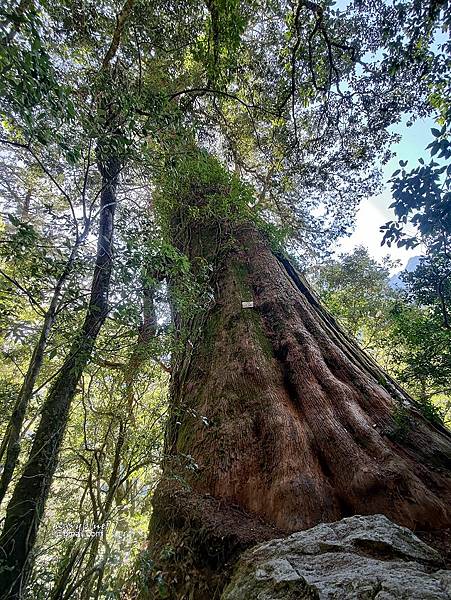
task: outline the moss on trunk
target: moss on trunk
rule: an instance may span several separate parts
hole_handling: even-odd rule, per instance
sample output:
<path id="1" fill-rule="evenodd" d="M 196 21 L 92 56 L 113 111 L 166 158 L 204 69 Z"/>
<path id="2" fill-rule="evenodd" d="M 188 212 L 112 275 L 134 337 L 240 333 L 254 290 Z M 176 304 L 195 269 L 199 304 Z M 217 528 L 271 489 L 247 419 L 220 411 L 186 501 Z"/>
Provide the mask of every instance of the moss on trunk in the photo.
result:
<path id="1" fill-rule="evenodd" d="M 215 598 L 227 579 L 230 566 L 243 549 L 263 539 L 355 514 L 382 513 L 401 524 L 417 530 L 450 526 L 451 484 L 450 470 L 451 439 L 446 430 L 426 420 L 409 397 L 342 331 L 320 304 L 294 267 L 284 258 L 273 254 L 264 236 L 251 224 L 234 227 L 229 236 L 235 243 L 217 266 L 211 285 L 215 291 L 215 303 L 202 318 L 202 332 L 188 352 L 175 363 L 171 392 L 172 414 L 166 442 L 164 476 L 155 497 L 149 548 L 155 564 L 150 579 L 157 573 L 170 598 Z M 399 440 L 393 434 L 400 403 L 409 420 L 409 428 Z M 242 308 L 242 301 L 254 301 L 254 308 Z"/>
<path id="2" fill-rule="evenodd" d="M 167 429 L 162 480 L 155 495 L 148 550 L 151 560 L 148 595 L 158 598 L 157 581 L 167 598 L 200 600 L 217 598 L 227 578 L 230 566 L 244 548 L 269 538 L 353 515 L 383 513 L 399 524 L 415 529 L 440 529 L 451 525 L 451 436 L 446 429 L 425 419 L 413 400 L 338 326 L 289 260 L 275 252 L 267 238 L 247 219 L 237 219 L 233 216 L 206 223 L 173 218 L 170 230 L 173 244 L 190 259 L 194 273 L 198 265 L 207 263 L 212 268 L 209 284 L 215 301 L 189 317 L 178 315 L 175 320 L 185 347 L 174 359 L 171 386 L 171 414 Z M 400 405 L 410 425 L 401 437 L 395 435 Z M 198 206 L 202 194 L 197 184 L 195 200 Z M 179 214 L 189 199 L 179 199 Z M 253 308 L 244 308 L 241 302 L 253 301 Z"/>

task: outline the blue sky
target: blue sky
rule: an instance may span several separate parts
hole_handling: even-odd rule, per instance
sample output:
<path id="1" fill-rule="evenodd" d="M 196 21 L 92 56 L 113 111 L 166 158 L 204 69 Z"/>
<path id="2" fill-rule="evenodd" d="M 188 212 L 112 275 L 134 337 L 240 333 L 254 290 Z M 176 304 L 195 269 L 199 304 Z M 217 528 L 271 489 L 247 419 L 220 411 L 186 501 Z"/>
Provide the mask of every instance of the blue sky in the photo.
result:
<path id="1" fill-rule="evenodd" d="M 350 251 L 357 245 L 365 245 L 373 257 L 379 259 L 387 255 L 394 259 L 400 259 L 402 269 L 410 257 L 421 254 L 421 248 L 407 251 L 403 248 L 381 246 L 382 235 L 379 230 L 380 226 L 394 218 L 393 212 L 389 207 L 392 201 L 390 187 L 387 183 L 393 173 L 399 166 L 399 160 L 408 160 L 407 168 L 416 166 L 419 156 L 429 160 L 429 155 L 425 148 L 433 138 L 430 130 L 434 125 L 433 119 L 419 119 L 410 127 L 406 127 L 407 118 L 391 130 L 402 135 L 399 143 L 393 145 L 392 149 L 396 154 L 383 168 L 383 177 L 385 184 L 385 190 L 380 194 L 366 199 L 361 203 L 357 217 L 355 231 L 351 236 L 340 241 L 336 248 L 337 253 Z"/>
<path id="2" fill-rule="evenodd" d="M 391 199 L 390 186 L 385 185 L 385 190 L 380 194 L 367 199 L 361 203 L 357 218 L 355 230 L 352 236 L 341 240 L 336 249 L 337 253 L 351 251 L 356 245 L 365 245 L 374 258 L 379 259 L 388 254 L 391 258 L 400 260 L 402 268 L 406 265 L 410 257 L 422 254 L 421 246 L 409 251 L 402 248 L 381 246 L 382 235 L 379 230 L 380 226 L 395 217 L 392 210 L 388 208 L 392 201 Z M 405 125 L 409 118 L 404 117 L 401 123 L 391 129 L 402 136 L 400 142 L 392 146 L 392 150 L 396 153 L 392 160 L 383 167 L 383 177 L 385 184 L 390 179 L 391 175 L 399 166 L 399 160 L 408 160 L 408 169 L 417 166 L 417 159 L 423 157 L 427 163 L 430 159 L 429 152 L 424 149 L 433 139 L 430 129 L 436 125 L 432 118 L 416 120 L 410 128 Z M 435 34 L 434 42 L 432 46 L 436 51 L 449 37 L 449 32 L 437 30 Z M 335 0 L 335 7 L 344 11 L 349 4 L 350 0 Z M 400 269 L 394 269 L 395 273 Z"/>

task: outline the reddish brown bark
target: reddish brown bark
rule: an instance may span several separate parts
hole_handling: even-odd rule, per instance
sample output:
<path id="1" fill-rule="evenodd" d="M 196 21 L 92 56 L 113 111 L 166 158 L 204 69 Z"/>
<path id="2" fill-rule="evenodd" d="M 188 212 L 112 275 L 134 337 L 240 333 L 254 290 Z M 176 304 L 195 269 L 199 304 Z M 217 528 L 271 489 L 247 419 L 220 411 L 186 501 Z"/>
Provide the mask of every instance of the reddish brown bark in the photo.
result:
<path id="1" fill-rule="evenodd" d="M 445 429 L 426 420 L 410 398 L 343 332 L 331 316 L 325 311 L 301 276 L 285 258 L 273 254 L 264 236 L 251 225 L 242 225 L 227 236 L 229 251 L 219 260 L 212 283 L 215 294 L 214 304 L 203 318 L 184 325 L 189 332 L 185 353 L 174 366 L 172 378 L 172 416 L 167 430 L 165 476 L 155 497 L 150 541 L 158 545 L 182 539 L 185 548 L 191 543 L 190 559 L 197 569 L 212 572 L 246 546 L 257 541 L 243 535 L 239 519 L 230 521 L 230 511 L 238 509 L 243 519 L 253 520 L 253 527 L 246 523 L 247 536 L 263 539 L 356 514 L 383 513 L 398 523 L 414 529 L 439 529 L 451 525 L 451 437 Z M 214 247 L 224 247 L 224 225 L 218 245 L 213 228 L 192 229 L 181 247 L 195 261 L 197 255 L 212 261 Z M 204 531 L 203 539 L 217 540 L 212 545 L 204 544 L 198 555 L 193 547 L 199 544 L 199 531 Z M 213 548 L 220 538 L 229 549 L 221 553 Z M 210 597 L 205 594 L 198 587 L 192 598 Z M 253 301 L 255 308 L 242 308 L 242 301 Z M 403 420 L 403 432 L 399 427 L 399 414 Z M 175 597 L 183 597 L 179 587 Z"/>

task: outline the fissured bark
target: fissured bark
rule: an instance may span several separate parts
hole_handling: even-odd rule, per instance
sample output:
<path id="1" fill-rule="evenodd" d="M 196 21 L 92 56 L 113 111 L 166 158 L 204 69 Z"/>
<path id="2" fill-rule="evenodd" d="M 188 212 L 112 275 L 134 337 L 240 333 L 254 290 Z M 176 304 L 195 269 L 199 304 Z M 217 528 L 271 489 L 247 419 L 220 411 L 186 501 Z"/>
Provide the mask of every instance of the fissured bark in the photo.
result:
<path id="1" fill-rule="evenodd" d="M 190 591 L 192 598 L 213 598 L 227 571 L 227 565 L 244 548 L 260 540 L 353 515 L 383 513 L 396 522 L 413 529 L 440 529 L 451 525 L 451 437 L 447 430 L 426 420 L 415 403 L 350 339 L 321 305 L 301 275 L 287 259 L 273 252 L 265 236 L 252 225 L 240 225 L 227 230 L 204 227 L 192 228 L 179 244 L 195 264 L 199 257 L 212 262 L 215 247 L 228 248 L 216 262 L 211 283 L 215 300 L 202 317 L 178 323 L 186 335 L 183 354 L 175 361 L 172 378 L 171 415 L 166 436 L 164 477 L 155 495 L 150 538 L 151 553 L 170 547 L 170 560 L 163 561 L 160 572 L 175 599 Z M 190 563 L 177 574 L 176 562 L 185 560 Z M 253 302 L 253 307 L 243 308 L 242 302 Z"/>

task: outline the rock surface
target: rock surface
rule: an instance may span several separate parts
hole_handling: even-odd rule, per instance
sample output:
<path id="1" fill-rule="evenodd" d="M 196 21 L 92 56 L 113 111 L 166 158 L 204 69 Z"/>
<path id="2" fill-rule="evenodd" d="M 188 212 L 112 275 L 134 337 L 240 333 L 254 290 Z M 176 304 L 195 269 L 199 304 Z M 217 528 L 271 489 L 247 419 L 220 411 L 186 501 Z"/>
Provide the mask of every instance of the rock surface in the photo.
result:
<path id="1" fill-rule="evenodd" d="M 440 555 L 414 535 L 410 530 L 395 524 L 383 515 L 349 517 L 337 522 L 319 525 L 311 529 L 293 534 L 286 538 L 273 540 L 260 544 L 243 554 L 235 568 L 233 577 L 221 596 L 221 600 L 301 600 L 305 599 L 362 600 L 451 600 L 451 571 L 443 569 Z"/>

